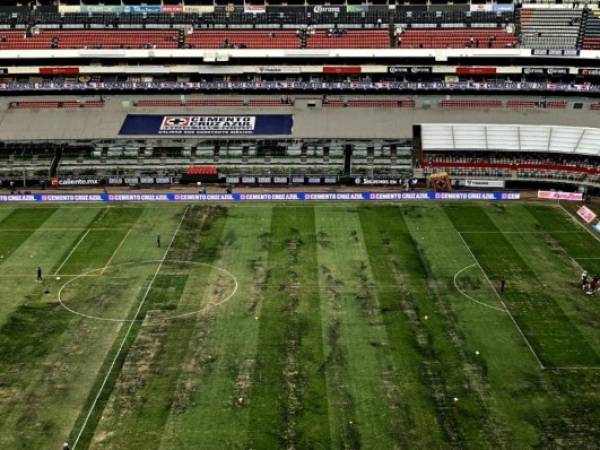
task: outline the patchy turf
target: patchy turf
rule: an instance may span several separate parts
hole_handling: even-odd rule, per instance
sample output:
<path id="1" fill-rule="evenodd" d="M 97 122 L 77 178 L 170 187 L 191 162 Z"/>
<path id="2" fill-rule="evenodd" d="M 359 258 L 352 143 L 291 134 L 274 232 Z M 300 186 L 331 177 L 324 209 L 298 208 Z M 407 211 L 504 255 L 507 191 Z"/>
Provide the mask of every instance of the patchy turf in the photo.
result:
<path id="1" fill-rule="evenodd" d="M 595 448 L 600 439 L 600 302 L 582 293 L 577 283 L 581 270 L 600 272 L 600 243 L 562 209 L 542 204 L 513 203 L 413 204 L 393 205 L 281 205 L 191 206 L 174 205 L 157 208 L 143 205 L 80 208 L 27 206 L 0 209 L 0 361 L 0 448 L 60 448 L 62 441 L 79 439 L 76 449 L 292 449 Z M 41 266 L 46 276 L 42 284 L 35 281 L 35 267 Z M 155 235 L 162 234 L 162 248 L 156 248 Z M 500 292 L 500 278 L 507 279 L 507 290 Z"/>

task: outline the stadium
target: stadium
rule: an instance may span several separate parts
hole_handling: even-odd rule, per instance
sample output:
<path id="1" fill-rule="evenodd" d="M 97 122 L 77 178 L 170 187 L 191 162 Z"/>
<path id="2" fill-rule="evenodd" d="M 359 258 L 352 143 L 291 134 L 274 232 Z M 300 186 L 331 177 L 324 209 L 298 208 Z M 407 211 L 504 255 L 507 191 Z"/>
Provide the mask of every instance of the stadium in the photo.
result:
<path id="1" fill-rule="evenodd" d="M 0 449 L 129 450 L 599 449 L 600 443 L 600 3 L 574 0 L 407 0 L 287 0 L 2 0 L 0 12 Z"/>

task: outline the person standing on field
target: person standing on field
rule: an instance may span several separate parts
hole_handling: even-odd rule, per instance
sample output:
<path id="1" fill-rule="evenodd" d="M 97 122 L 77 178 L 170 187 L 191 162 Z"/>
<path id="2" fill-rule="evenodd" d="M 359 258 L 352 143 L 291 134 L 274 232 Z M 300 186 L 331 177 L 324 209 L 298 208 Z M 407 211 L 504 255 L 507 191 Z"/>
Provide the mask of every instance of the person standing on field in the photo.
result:
<path id="1" fill-rule="evenodd" d="M 43 279 L 42 275 L 42 271 L 41 267 L 38 267 L 37 270 L 37 281 L 41 282 Z"/>
<path id="2" fill-rule="evenodd" d="M 161 248 L 161 238 L 160 234 L 157 234 L 156 237 L 156 242 L 157 248 Z"/>
<path id="3" fill-rule="evenodd" d="M 506 281 L 505 277 L 502 277 L 500 281 L 500 290 L 503 294 L 504 293 L 506 285 Z"/>
<path id="4" fill-rule="evenodd" d="M 588 275 L 586 271 L 584 271 L 581 276 L 581 286 L 582 290 L 586 290 L 586 289 L 588 282 Z"/>

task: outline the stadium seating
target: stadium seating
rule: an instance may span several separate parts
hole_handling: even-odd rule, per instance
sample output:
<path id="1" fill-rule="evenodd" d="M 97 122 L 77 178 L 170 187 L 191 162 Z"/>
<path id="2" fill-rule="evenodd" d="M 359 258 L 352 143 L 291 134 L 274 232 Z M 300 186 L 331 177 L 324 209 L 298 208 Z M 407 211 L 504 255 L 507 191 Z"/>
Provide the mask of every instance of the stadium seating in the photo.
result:
<path id="1" fill-rule="evenodd" d="M 45 33 L 51 33 L 58 38 L 58 48 L 75 48 L 90 47 L 113 48 L 142 48 L 146 47 L 167 48 L 178 48 L 178 35 L 176 31 L 164 30 L 133 30 L 111 31 L 68 31 L 62 30 L 58 32 L 45 31 Z"/>
<path id="2" fill-rule="evenodd" d="M 191 175 L 217 175 L 217 167 L 215 166 L 191 166 L 186 169 L 186 174 Z"/>
<path id="3" fill-rule="evenodd" d="M 283 107 L 291 105 L 285 98 L 251 98 L 246 100 L 238 99 L 216 98 L 205 98 L 203 99 L 189 99 L 185 100 L 175 99 L 141 99 L 134 102 L 135 107 L 149 108 L 160 107 L 238 107 L 242 106 L 257 107 Z"/>
<path id="4" fill-rule="evenodd" d="M 357 108 L 415 108 L 415 101 L 411 99 L 398 99 L 390 100 L 368 99 L 351 99 L 347 100 L 327 98 L 322 105 L 325 108 L 340 108 L 344 107 Z"/>
<path id="5" fill-rule="evenodd" d="M 584 33 L 582 43 L 582 49 L 590 49 L 588 50 L 600 49 L 600 9 L 593 9 L 588 12 L 584 28 Z"/>
<path id="6" fill-rule="evenodd" d="M 52 33 L 41 33 L 27 37 L 25 31 L 25 30 L 14 31 L 10 30 L 0 30 L 0 50 L 21 49 L 47 49 L 51 48 L 52 42 Z"/>
<path id="7" fill-rule="evenodd" d="M 73 100 L 66 100 L 62 101 L 19 101 L 10 103 L 10 108 L 21 109 L 44 109 L 67 108 L 99 108 L 104 107 L 104 102 L 101 100 L 89 100 L 85 101 Z"/>
<path id="8" fill-rule="evenodd" d="M 178 107 L 183 105 L 182 100 L 162 99 L 157 100 L 151 99 L 153 100 L 138 100 L 134 102 L 134 106 L 137 107 L 149 108 L 156 107 Z"/>
<path id="9" fill-rule="evenodd" d="M 577 46 L 580 27 L 582 23 L 582 9 L 550 9 L 522 8 L 520 11 L 520 28 L 522 36 L 522 46 L 527 48 L 540 49 L 575 49 Z"/>
<path id="10" fill-rule="evenodd" d="M 502 101 L 498 100 L 458 100 L 446 99 L 448 100 L 443 100 L 439 103 L 442 108 L 467 109 L 496 108 L 502 107 Z"/>
<path id="11" fill-rule="evenodd" d="M 398 37 L 398 47 L 403 48 L 464 48 L 468 47 L 477 48 L 499 48 L 516 47 L 518 43 L 516 36 L 505 29 L 492 28 L 480 29 L 464 29 L 408 29 L 403 31 Z"/>
<path id="12" fill-rule="evenodd" d="M 207 49 L 227 47 L 259 49 L 298 48 L 387 48 L 397 46 L 401 48 L 508 48 L 518 46 L 537 49 L 576 49 L 580 43 L 583 49 L 600 48 L 600 9 L 588 11 L 577 8 L 543 8 L 527 5 L 517 11 L 516 16 L 511 12 L 504 13 L 468 11 L 461 5 L 438 6 L 431 10 L 419 5 L 407 6 L 392 10 L 378 9 L 360 13 L 349 12 L 310 14 L 303 8 L 283 8 L 262 14 L 248 14 L 236 9 L 232 11 L 218 6 L 214 12 L 200 15 L 175 12 L 160 14 L 71 13 L 59 14 L 51 9 L 32 11 L 19 9 L 17 13 L 0 13 L 0 49 L 91 48 L 173 48 L 182 47 Z M 387 24 L 399 24 L 395 38 L 389 39 L 392 34 Z M 23 29 L 15 29 L 16 24 L 22 24 Z"/>
<path id="13" fill-rule="evenodd" d="M 511 100 L 508 100 L 506 104 L 507 108 L 518 109 L 524 109 L 535 108 L 539 107 L 539 103 L 534 101 Z"/>
<path id="14" fill-rule="evenodd" d="M 333 30 L 318 30 L 313 33 L 309 33 L 306 44 L 307 48 L 390 48 L 390 41 L 389 32 L 386 30 L 344 30 L 337 31 Z"/>
<path id="15" fill-rule="evenodd" d="M 194 48 L 210 48 L 241 47 L 258 49 L 281 48 L 300 48 L 300 42 L 299 38 L 294 30 L 277 30 L 273 29 L 253 30 L 244 30 L 231 29 L 227 30 L 197 30 L 186 36 L 185 42 L 187 46 Z"/>
<path id="16" fill-rule="evenodd" d="M 26 37 L 25 31 L 6 31 L 0 32 L 0 49 L 40 49 L 59 48 L 63 49 L 76 48 L 144 48 L 148 47 L 165 48 L 178 48 L 178 35 L 176 31 L 162 30 L 123 30 L 119 31 L 75 30 L 43 30 Z"/>
<path id="17" fill-rule="evenodd" d="M 421 159 L 420 164 L 426 175 L 441 170 L 455 177 L 470 177 L 475 176 L 484 177 L 546 179 L 555 179 L 572 181 L 597 183 L 600 178 L 600 170 L 596 164 L 587 158 L 558 155 L 537 154 L 476 152 L 460 153 L 432 153 L 426 152 Z"/>

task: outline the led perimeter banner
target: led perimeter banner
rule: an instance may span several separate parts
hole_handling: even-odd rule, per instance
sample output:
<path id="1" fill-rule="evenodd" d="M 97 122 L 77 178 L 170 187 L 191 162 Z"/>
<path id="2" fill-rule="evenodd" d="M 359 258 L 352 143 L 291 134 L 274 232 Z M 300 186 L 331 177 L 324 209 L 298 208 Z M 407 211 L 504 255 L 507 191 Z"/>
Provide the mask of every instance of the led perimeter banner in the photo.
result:
<path id="1" fill-rule="evenodd" d="M 280 201 L 416 201 L 426 200 L 433 201 L 439 200 L 446 201 L 486 200 L 491 201 L 520 200 L 520 192 L 454 192 L 450 193 L 430 192 L 254 192 L 252 193 L 209 193 L 205 194 L 193 193 L 101 193 L 95 194 L 73 193 L 51 193 L 20 195 L 0 195 L 0 203 L 37 202 L 180 202 L 215 202 Z"/>

